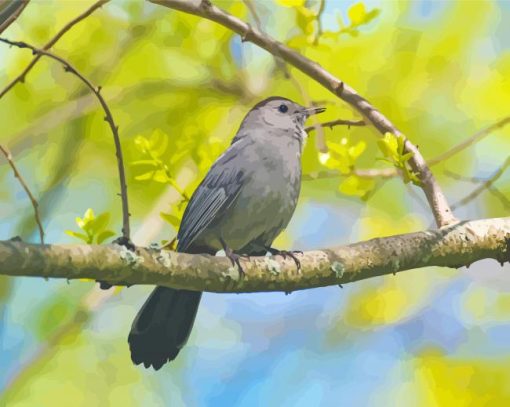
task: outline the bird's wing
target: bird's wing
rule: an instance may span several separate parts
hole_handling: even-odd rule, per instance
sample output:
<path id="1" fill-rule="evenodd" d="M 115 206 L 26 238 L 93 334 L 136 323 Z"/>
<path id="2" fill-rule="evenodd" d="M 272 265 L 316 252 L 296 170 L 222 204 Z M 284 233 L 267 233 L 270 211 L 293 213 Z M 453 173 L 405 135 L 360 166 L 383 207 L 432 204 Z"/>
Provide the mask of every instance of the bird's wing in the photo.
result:
<path id="1" fill-rule="evenodd" d="M 209 171 L 204 179 L 195 191 L 184 213 L 177 238 L 178 242 L 177 250 L 184 252 L 191 246 L 193 242 L 208 225 L 225 211 L 236 199 L 241 189 L 245 175 L 240 154 L 240 146 L 233 145 L 216 161 Z"/>

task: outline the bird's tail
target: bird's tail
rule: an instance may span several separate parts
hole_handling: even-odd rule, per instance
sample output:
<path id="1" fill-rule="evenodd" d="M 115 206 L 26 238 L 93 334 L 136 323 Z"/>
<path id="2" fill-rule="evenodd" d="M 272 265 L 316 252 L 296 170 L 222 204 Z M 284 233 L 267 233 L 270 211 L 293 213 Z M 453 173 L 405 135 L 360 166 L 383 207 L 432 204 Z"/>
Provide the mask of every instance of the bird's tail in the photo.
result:
<path id="1" fill-rule="evenodd" d="M 143 363 L 146 368 L 153 366 L 155 370 L 159 369 L 168 361 L 172 361 L 186 343 L 192 328 L 198 308 L 202 293 L 193 291 L 172 289 L 164 287 L 156 287 L 140 310 L 133 322 L 128 338 L 133 363 L 138 364 Z"/>

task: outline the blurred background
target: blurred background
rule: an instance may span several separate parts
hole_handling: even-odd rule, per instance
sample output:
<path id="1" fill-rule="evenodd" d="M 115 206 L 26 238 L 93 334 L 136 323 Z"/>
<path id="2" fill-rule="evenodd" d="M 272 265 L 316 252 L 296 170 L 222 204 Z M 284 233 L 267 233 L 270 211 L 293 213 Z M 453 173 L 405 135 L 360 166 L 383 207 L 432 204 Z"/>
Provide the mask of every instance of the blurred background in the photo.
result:
<path id="1" fill-rule="evenodd" d="M 230 295 L 205 294 L 188 344 L 175 362 L 156 372 L 131 365 L 126 338 L 133 318 L 152 288 L 141 286 L 100 292 L 93 282 L 0 277 L 0 404 L 11 406 L 243 405 L 294 406 L 327 405 L 509 405 L 510 391 L 510 266 L 484 261 L 459 270 L 429 268 L 332 287 L 295 292 Z M 390 1 L 285 0 L 217 1 L 213 3 L 248 21 L 316 61 L 357 90 L 390 118 L 421 150 L 426 159 L 441 158 L 432 168 L 461 219 L 508 216 L 510 205 L 510 173 L 502 166 L 510 151 L 510 126 L 500 126 L 466 149 L 442 159 L 440 154 L 510 115 L 510 24 L 510 1 Z M 229 143 L 250 106 L 268 96 L 281 95 L 305 104 L 316 103 L 329 108 L 320 121 L 361 118 L 315 82 L 215 23 L 140 1 L 118 1 L 105 4 L 67 32 L 51 50 L 68 60 L 102 90 L 120 130 L 127 170 L 134 242 L 139 245 L 173 239 L 187 199 L 209 167 Z M 79 224 L 99 218 L 96 231 L 120 235 L 121 217 L 117 170 L 112 138 L 99 105 L 84 85 L 53 61 L 43 58 L 22 82 L 0 99 L 0 142 L 8 147 L 38 201 L 48 243 L 78 243 Z M 340 126 L 311 131 L 302 162 L 305 176 L 299 206 L 287 231 L 278 238 L 275 247 L 307 250 L 433 227 L 433 220 L 421 190 L 397 178 L 359 177 L 355 171 L 374 168 L 376 174 L 391 168 L 377 147 L 378 134 L 369 128 Z M 67 23 L 94 4 L 90 1 L 33 1 L 1 36 L 42 46 Z M 0 161 L 0 240 L 17 236 L 37 244 L 38 233 L 30 203 L 1 156 Z M 0 45 L 0 90 L 15 78 L 32 59 L 31 52 Z M 501 170 L 490 189 L 482 184 Z M 462 200 L 480 185 L 479 195 Z"/>

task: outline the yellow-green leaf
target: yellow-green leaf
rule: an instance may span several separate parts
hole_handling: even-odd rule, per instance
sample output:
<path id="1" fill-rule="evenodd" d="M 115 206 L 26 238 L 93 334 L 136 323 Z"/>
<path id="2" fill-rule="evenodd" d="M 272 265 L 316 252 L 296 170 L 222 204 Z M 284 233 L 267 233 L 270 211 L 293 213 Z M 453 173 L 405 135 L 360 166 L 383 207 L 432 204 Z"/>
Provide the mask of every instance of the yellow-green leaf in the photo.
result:
<path id="1" fill-rule="evenodd" d="M 302 6 L 305 4 L 305 0 L 276 0 L 279 5 L 286 7 L 295 7 Z"/>
<path id="2" fill-rule="evenodd" d="M 348 16 L 353 26 L 354 25 L 359 25 L 364 23 L 366 18 L 366 9 L 364 3 L 360 2 L 355 4 L 348 9 Z"/>

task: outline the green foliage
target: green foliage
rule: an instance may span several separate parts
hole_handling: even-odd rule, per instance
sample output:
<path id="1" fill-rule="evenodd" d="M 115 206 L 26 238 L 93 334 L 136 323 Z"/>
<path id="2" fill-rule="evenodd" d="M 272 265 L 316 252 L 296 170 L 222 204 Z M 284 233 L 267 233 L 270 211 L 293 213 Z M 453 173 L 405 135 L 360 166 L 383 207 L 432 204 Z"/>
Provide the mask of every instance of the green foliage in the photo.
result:
<path id="1" fill-rule="evenodd" d="M 402 171 L 404 182 L 407 183 L 411 182 L 416 185 L 422 185 L 416 173 L 411 170 L 408 166 L 408 162 L 413 156 L 412 152 L 405 153 L 405 141 L 404 137 L 395 135 L 391 133 L 387 132 L 384 137 L 378 140 L 377 143 L 380 150 L 386 158 L 380 158 L 392 164 L 398 169 Z"/>
<path id="2" fill-rule="evenodd" d="M 93 210 L 90 208 L 86 210 L 83 218 L 77 217 L 75 222 L 82 232 L 77 232 L 70 230 L 66 230 L 65 233 L 71 236 L 81 240 L 87 244 L 100 244 L 109 238 L 113 237 L 115 233 L 107 228 L 110 218 L 109 213 L 102 213 L 96 217 Z"/>
<path id="3" fill-rule="evenodd" d="M 338 18 L 339 24 L 341 28 L 339 33 L 346 33 L 352 36 L 359 36 L 359 27 L 369 23 L 374 19 L 380 14 L 380 9 L 373 9 L 367 13 L 364 3 L 360 2 L 355 4 L 348 9 L 348 16 L 350 21 L 349 25 L 344 27 L 342 21 L 340 17 Z"/>
<path id="4" fill-rule="evenodd" d="M 160 217 L 177 229 L 180 223 L 185 206 L 184 204 L 189 199 L 185 191 L 180 187 L 172 176 L 169 167 L 162 158 L 166 151 L 169 143 L 168 135 L 159 130 L 155 130 L 149 138 L 140 135 L 135 138 L 134 142 L 139 152 L 146 157 L 145 159 L 132 161 L 131 164 L 137 166 L 149 167 L 148 171 L 134 177 L 137 181 L 146 181 L 150 180 L 156 182 L 170 185 L 178 191 L 182 198 L 177 205 L 173 205 L 169 212 L 161 212 Z M 179 158 L 174 156 L 170 163 Z"/>
<path id="5" fill-rule="evenodd" d="M 339 170 L 342 174 L 347 175 L 351 173 L 355 166 L 356 161 L 366 149 L 366 144 L 364 141 L 360 141 L 353 145 L 351 144 L 348 138 L 344 137 L 340 140 L 340 143 L 336 143 L 328 141 L 327 146 L 329 151 L 326 153 L 320 153 L 319 160 L 324 166 L 330 169 Z"/>

